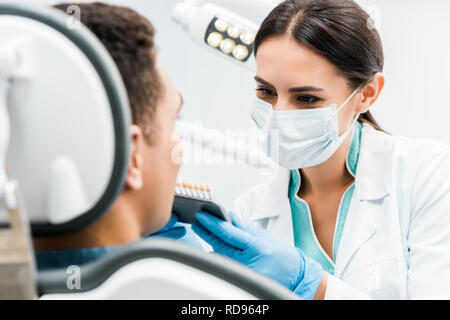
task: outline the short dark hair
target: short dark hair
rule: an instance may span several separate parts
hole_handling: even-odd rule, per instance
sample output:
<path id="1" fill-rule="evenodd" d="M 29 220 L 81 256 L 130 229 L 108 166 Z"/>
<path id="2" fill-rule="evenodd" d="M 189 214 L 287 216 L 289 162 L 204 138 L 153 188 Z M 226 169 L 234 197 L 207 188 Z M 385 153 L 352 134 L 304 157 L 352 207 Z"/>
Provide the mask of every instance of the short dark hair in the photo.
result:
<path id="1" fill-rule="evenodd" d="M 151 22 L 130 8 L 110 5 L 98 2 L 94 3 L 64 3 L 53 6 L 62 11 L 67 12 L 67 8 L 73 4 L 80 8 L 81 22 L 94 33 L 106 48 L 115 62 L 123 79 L 129 99 L 133 123 L 139 126 L 143 131 L 147 143 L 151 144 L 155 136 L 155 125 L 154 116 L 157 104 L 163 90 L 160 77 L 155 67 L 156 51 L 154 43 L 155 31 Z"/>

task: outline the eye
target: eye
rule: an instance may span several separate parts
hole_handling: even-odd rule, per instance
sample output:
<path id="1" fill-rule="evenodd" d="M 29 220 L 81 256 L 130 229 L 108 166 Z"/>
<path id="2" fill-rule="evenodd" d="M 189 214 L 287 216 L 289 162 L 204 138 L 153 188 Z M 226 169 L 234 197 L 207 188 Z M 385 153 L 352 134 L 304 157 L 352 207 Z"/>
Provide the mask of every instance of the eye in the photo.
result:
<path id="1" fill-rule="evenodd" d="M 316 103 L 322 100 L 323 99 L 313 96 L 307 95 L 297 96 L 297 101 L 302 102 L 300 103 L 304 103 L 311 104 Z"/>
<path id="2" fill-rule="evenodd" d="M 276 95 L 273 90 L 266 88 L 257 88 L 256 91 L 260 94 L 264 96 L 272 96 Z"/>

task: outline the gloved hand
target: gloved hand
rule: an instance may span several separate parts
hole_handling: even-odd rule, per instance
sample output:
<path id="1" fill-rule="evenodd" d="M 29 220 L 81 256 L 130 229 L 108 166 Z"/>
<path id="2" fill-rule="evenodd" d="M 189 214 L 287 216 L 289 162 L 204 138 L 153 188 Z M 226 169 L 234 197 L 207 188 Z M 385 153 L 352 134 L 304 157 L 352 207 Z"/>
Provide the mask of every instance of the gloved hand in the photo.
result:
<path id="1" fill-rule="evenodd" d="M 178 221 L 178 217 L 174 214 L 172 214 L 168 222 L 164 227 L 157 231 L 144 237 L 145 238 L 153 237 L 157 236 L 162 237 L 174 239 L 202 250 L 204 249 L 198 238 L 195 236 L 194 232 L 192 232 L 190 224 L 183 223 Z"/>
<path id="2" fill-rule="evenodd" d="M 273 279 L 285 286 L 304 299 L 313 299 L 318 287 L 322 280 L 323 274 L 323 269 L 320 264 L 305 256 L 300 249 L 290 245 L 281 240 L 267 231 L 250 227 L 243 224 L 235 214 L 230 213 L 232 224 L 219 219 L 214 216 L 204 212 L 197 212 L 196 217 L 197 221 L 192 225 L 192 229 L 202 238 L 212 246 L 215 252 L 222 254 L 239 262 L 259 273 Z"/>

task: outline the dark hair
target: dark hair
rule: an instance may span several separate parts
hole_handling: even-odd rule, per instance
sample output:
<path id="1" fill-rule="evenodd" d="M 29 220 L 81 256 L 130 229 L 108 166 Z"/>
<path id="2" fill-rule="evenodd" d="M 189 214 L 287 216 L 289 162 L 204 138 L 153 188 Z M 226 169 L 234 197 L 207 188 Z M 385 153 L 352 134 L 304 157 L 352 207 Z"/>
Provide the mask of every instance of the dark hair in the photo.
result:
<path id="1" fill-rule="evenodd" d="M 372 22 L 370 16 L 356 3 L 352 0 L 286 0 L 273 9 L 263 22 L 255 38 L 254 51 L 256 56 L 259 47 L 263 41 L 269 37 L 281 35 L 288 35 L 324 57 L 334 65 L 337 69 L 348 81 L 350 86 L 353 90 L 369 82 L 375 73 L 382 72 L 384 64 L 383 48 L 380 37 L 375 28 L 370 27 Z M 359 116 L 359 121 L 368 123 L 378 130 L 382 130 L 369 111 Z"/>
<path id="2" fill-rule="evenodd" d="M 133 123 L 138 125 L 142 129 L 147 142 L 152 143 L 154 136 L 154 117 L 156 106 L 161 94 L 162 87 L 160 77 L 155 67 L 156 50 L 154 44 L 154 28 L 148 20 L 130 8 L 97 3 L 64 3 L 53 6 L 62 11 L 67 12 L 67 6 L 76 5 L 80 8 L 81 22 L 93 32 L 106 48 L 118 67 L 126 88 L 130 105 Z"/>

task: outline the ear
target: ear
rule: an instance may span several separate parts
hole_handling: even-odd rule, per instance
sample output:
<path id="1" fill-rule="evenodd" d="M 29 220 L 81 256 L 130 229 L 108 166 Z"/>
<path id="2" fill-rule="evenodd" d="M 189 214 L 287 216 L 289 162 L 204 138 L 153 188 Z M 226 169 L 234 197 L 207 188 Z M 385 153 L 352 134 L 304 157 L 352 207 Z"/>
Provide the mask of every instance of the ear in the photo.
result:
<path id="1" fill-rule="evenodd" d="M 384 87 L 385 81 L 384 75 L 380 73 L 376 73 L 373 77 L 371 81 L 365 85 L 362 89 L 362 93 L 360 102 L 356 110 L 356 112 L 360 113 L 364 113 L 368 111 L 378 98 L 381 92 Z"/>
<path id="2" fill-rule="evenodd" d="M 133 190 L 138 190 L 142 188 L 143 182 L 143 171 L 142 173 L 143 165 L 143 161 L 142 148 L 144 140 L 142 129 L 138 126 L 133 124 L 130 128 L 130 130 L 132 137 L 130 152 L 130 158 L 126 180 L 126 187 Z"/>

